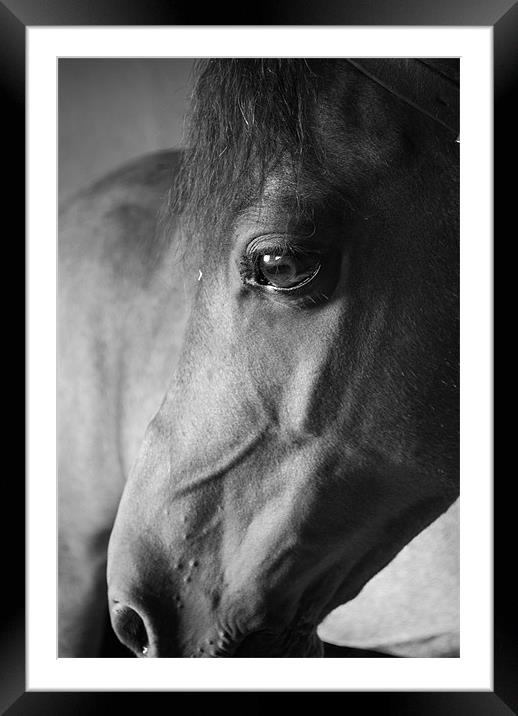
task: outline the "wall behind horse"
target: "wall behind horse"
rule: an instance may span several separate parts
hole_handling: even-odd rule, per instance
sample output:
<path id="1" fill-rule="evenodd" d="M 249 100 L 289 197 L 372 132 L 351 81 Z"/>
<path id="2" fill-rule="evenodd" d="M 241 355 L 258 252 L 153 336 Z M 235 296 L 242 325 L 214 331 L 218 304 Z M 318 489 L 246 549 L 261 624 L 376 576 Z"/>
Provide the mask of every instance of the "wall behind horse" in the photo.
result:
<path id="1" fill-rule="evenodd" d="M 130 160 L 148 152 L 182 146 L 184 117 L 191 86 L 193 59 L 112 59 L 66 58 L 58 62 L 59 100 L 59 197 L 61 201 Z"/>

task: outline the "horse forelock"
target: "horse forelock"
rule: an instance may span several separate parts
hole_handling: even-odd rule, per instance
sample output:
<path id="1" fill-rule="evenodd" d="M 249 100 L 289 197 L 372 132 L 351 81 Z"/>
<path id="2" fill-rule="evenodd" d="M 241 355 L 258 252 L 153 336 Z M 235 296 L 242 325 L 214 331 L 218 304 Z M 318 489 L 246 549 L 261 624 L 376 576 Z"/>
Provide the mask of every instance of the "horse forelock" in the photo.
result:
<path id="1" fill-rule="evenodd" d="M 212 59 L 199 61 L 195 69 L 196 79 L 191 101 L 186 151 L 183 166 L 171 198 L 170 208 L 176 214 L 181 214 L 187 235 L 205 236 L 207 232 L 221 231 L 235 215 L 252 204 L 261 196 L 268 178 L 277 172 L 289 174 L 297 184 L 297 176 L 306 160 L 318 161 L 318 144 L 316 140 L 313 114 L 320 91 L 333 73 L 336 60 L 276 59 Z M 299 203 L 302 212 L 303 204 L 302 197 Z"/>
<path id="2" fill-rule="evenodd" d="M 343 125 L 334 126 L 337 106 L 341 108 L 344 70 L 351 71 L 346 59 L 277 59 L 218 58 L 199 60 L 194 66 L 195 79 L 187 122 L 187 146 L 181 168 L 171 192 L 166 219 L 180 216 L 183 240 L 180 245 L 188 250 L 214 248 L 219 239 L 227 234 L 238 216 L 250 208 L 257 208 L 265 197 L 275 195 L 278 204 L 286 197 L 293 218 L 310 221 L 319 201 L 328 210 L 342 205 L 345 187 L 337 187 L 325 135 L 341 137 Z M 413 77 L 419 68 L 420 60 L 388 60 L 392 72 Z M 354 175 L 361 176 L 364 160 L 353 147 L 349 162 L 354 170 L 347 179 L 354 186 Z M 379 160 L 377 146 L 370 153 L 368 141 L 361 147 L 373 165 Z M 442 74 L 455 72 L 458 60 L 434 68 Z M 376 89 L 383 104 L 390 96 L 372 82 L 369 98 Z M 306 185 L 308 169 L 319 181 Z M 334 148 L 339 156 L 343 149 L 341 145 Z M 388 134 L 384 127 L 386 144 L 390 144 Z M 409 109 L 402 103 L 402 114 Z M 435 67 L 433 59 L 425 63 Z M 377 137 L 378 126 L 371 133 Z"/>

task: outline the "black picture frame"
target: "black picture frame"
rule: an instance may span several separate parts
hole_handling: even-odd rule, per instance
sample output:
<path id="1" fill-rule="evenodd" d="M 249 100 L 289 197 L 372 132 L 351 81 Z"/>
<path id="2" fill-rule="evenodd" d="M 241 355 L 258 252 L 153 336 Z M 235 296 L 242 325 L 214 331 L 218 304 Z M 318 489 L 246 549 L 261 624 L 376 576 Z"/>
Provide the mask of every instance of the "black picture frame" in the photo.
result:
<path id="1" fill-rule="evenodd" d="M 251 6 L 203 9 L 204 25 L 380 25 L 481 26 L 492 27 L 494 35 L 495 225 L 497 229 L 516 225 L 511 212 L 516 201 L 511 194 L 513 182 L 508 180 L 516 163 L 515 120 L 512 105 L 518 82 L 518 4 L 510 0 L 500 0 L 484 4 L 476 0 L 387 0 L 376 2 L 321 0 L 317 3 L 301 0 L 297 3 L 268 1 L 259 8 Z M 187 7 L 170 0 L 0 0 L 0 81 L 3 110 L 1 114 L 4 143 L 4 200 L 10 216 L 16 218 L 11 231 L 9 251 L 23 250 L 25 203 L 25 28 L 33 26 L 128 25 L 199 25 L 200 8 Z M 341 692 L 341 707 L 354 714 L 358 708 L 378 708 L 380 713 L 412 716 L 439 714 L 502 716 L 518 712 L 518 635 L 514 588 L 508 589 L 509 555 L 515 542 L 510 480 L 503 479 L 495 486 L 494 539 L 494 691 L 446 692 Z M 8 589 L 3 589 L 4 603 L 0 625 L 0 712 L 15 716 L 35 714 L 83 714 L 121 708 L 120 698 L 131 699 L 131 708 L 156 708 L 157 699 L 166 699 L 173 706 L 178 693 L 74 692 L 25 692 L 25 585 L 24 482 L 14 459 L 9 468 L 9 518 L 2 523 L 3 573 Z M 11 336 L 20 330 L 21 322 L 15 319 Z"/>

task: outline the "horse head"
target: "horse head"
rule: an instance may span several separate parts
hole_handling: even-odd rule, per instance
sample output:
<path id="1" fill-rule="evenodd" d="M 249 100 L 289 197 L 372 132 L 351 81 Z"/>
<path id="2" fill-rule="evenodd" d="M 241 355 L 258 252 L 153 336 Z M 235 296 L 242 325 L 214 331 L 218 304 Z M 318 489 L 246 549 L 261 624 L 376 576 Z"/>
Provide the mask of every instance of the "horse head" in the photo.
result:
<path id="1" fill-rule="evenodd" d="M 117 635 L 136 655 L 151 657 L 319 656 L 318 625 L 333 608 L 349 600 L 417 534 L 448 508 L 458 494 L 458 149 L 455 132 L 414 101 L 402 101 L 400 87 L 424 86 L 428 97 L 440 76 L 419 60 L 383 60 L 386 76 L 381 83 L 347 60 L 211 60 L 201 66 L 193 98 L 190 141 L 176 207 L 183 215 L 184 249 L 196 262 L 197 289 L 180 362 L 160 407 L 149 427 L 125 489 L 110 541 L 108 575 L 112 622 Z"/>

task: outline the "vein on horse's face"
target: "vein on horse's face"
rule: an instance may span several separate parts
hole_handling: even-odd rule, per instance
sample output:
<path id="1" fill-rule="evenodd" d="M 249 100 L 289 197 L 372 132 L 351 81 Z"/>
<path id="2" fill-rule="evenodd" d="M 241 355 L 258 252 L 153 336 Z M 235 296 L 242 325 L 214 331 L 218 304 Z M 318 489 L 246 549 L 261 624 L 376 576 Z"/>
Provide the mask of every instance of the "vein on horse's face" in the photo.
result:
<path id="1" fill-rule="evenodd" d="M 196 493 L 196 492 L 211 486 L 211 483 L 221 479 L 250 455 L 260 442 L 265 439 L 265 432 L 261 431 L 257 433 L 253 433 L 242 443 L 236 446 L 230 451 L 226 451 L 219 455 L 217 459 L 209 464 L 196 466 L 188 475 L 183 476 L 179 475 L 172 491 L 172 499 L 179 499 Z"/>

